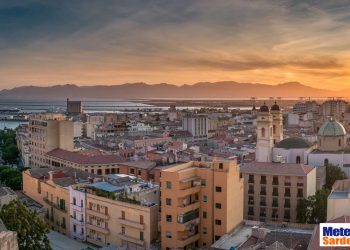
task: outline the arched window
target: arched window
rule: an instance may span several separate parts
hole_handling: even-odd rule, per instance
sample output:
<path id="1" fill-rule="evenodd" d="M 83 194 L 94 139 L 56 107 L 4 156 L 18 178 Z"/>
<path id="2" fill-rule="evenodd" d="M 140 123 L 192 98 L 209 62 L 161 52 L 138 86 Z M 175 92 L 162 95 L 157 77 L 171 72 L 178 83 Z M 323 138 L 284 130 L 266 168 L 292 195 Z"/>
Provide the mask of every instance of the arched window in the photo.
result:
<path id="1" fill-rule="evenodd" d="M 326 158 L 324 161 L 324 166 L 327 166 L 329 164 L 329 160 Z"/>
<path id="2" fill-rule="evenodd" d="M 342 145 L 341 139 L 339 139 L 338 142 L 338 146 L 341 147 Z"/>
<path id="3" fill-rule="evenodd" d="M 273 125 L 273 134 L 276 134 L 276 125 Z"/>
<path id="4" fill-rule="evenodd" d="M 301 163 L 301 158 L 302 157 L 298 156 L 296 158 L 296 163 L 299 164 Z"/>
<path id="5" fill-rule="evenodd" d="M 265 128 L 262 128 L 261 131 L 261 136 L 264 137 L 265 137 Z"/>

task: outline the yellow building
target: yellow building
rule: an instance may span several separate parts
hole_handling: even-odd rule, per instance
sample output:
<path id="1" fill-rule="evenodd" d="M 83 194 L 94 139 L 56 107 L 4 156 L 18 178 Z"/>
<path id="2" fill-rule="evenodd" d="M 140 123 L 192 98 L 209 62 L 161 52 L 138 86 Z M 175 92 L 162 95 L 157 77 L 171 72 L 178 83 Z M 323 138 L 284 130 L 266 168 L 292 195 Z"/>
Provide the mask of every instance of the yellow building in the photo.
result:
<path id="1" fill-rule="evenodd" d="M 66 120 L 66 117 L 62 114 L 36 114 L 30 117 L 29 124 L 29 139 L 30 143 L 29 148 L 30 152 L 29 167 L 43 167 L 47 166 L 47 163 L 45 154 L 50 151 L 58 148 L 70 151 L 74 150 L 74 145 L 73 141 L 74 137 L 74 131 L 73 122 Z"/>
<path id="2" fill-rule="evenodd" d="M 122 201 L 101 196 L 89 191 L 86 197 L 87 204 L 86 213 L 86 229 L 87 236 L 86 241 L 98 246 L 112 245 L 125 245 L 144 248 L 149 248 L 152 242 L 157 239 L 158 233 L 158 212 L 159 208 L 158 204 L 153 204 L 149 206 L 138 204 L 133 204 L 132 202 Z"/>
<path id="3" fill-rule="evenodd" d="M 161 182 L 162 189 L 161 196 L 162 211 L 161 212 L 161 232 L 162 249 L 188 249 L 209 246 L 223 235 L 237 227 L 243 221 L 243 181 L 240 177 L 239 169 L 235 161 L 215 161 L 211 162 L 190 162 L 176 165 L 162 171 Z"/>
<path id="4" fill-rule="evenodd" d="M 81 181 L 89 179 L 90 174 L 72 169 L 73 168 L 35 168 L 33 169 L 29 169 L 23 172 L 23 193 L 41 205 L 46 209 L 46 213 L 45 220 L 51 229 L 59 232 L 68 236 L 70 235 L 70 230 L 69 226 L 70 218 L 69 186 L 75 184 L 77 180 Z"/>

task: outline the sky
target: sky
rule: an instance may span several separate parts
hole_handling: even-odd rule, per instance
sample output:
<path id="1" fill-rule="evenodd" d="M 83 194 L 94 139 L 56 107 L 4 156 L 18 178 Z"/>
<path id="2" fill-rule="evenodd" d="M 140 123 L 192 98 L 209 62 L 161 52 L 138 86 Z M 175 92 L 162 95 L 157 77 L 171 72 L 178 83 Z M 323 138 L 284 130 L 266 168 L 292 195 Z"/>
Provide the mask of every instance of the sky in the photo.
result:
<path id="1" fill-rule="evenodd" d="M 350 87 L 350 1 L 310 0 L 289 1 L 285 0 L 119 0 L 112 1 L 94 0 L 40 0 L 0 0 L 0 89 L 26 85 L 46 86 L 55 84 L 108 85 L 134 82 L 159 83 L 165 82 L 179 85 L 199 82 L 230 81 L 275 84 L 293 81 L 297 81 L 310 86 L 338 90 Z"/>

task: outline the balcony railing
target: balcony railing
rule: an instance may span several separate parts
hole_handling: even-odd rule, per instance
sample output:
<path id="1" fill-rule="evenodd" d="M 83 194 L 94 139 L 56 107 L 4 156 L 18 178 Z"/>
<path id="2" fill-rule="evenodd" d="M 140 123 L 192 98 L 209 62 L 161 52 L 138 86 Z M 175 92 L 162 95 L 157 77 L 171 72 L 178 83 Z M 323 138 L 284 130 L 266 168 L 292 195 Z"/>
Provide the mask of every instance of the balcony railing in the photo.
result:
<path id="1" fill-rule="evenodd" d="M 48 198 L 44 197 L 43 200 L 49 205 L 55 208 L 64 212 L 68 211 L 66 209 L 66 208 L 59 205 L 49 200 Z"/>
<path id="2" fill-rule="evenodd" d="M 266 195 L 266 191 L 265 190 L 261 190 L 263 191 L 260 191 L 260 195 Z"/>
<path id="3" fill-rule="evenodd" d="M 266 202 L 262 202 L 261 200 L 260 205 L 261 206 L 266 206 Z"/>
<path id="4" fill-rule="evenodd" d="M 105 219 L 109 219 L 110 217 L 109 215 L 101 211 L 94 210 L 90 209 L 86 209 L 86 213 L 97 217 Z"/>
<path id="5" fill-rule="evenodd" d="M 273 191 L 272 196 L 278 196 L 278 192 L 274 192 Z"/>
<path id="6" fill-rule="evenodd" d="M 286 208 L 290 208 L 290 203 L 285 203 L 284 206 Z"/>
<path id="7" fill-rule="evenodd" d="M 135 244 L 142 246 L 146 245 L 145 244 L 145 241 L 125 234 L 126 233 L 119 233 L 118 236 L 124 241 L 125 241 Z"/>
<path id="8" fill-rule="evenodd" d="M 249 178 L 248 183 L 250 183 L 254 184 L 254 179 L 250 179 Z"/>
<path id="9" fill-rule="evenodd" d="M 253 216 L 254 215 L 254 211 L 253 210 L 249 210 L 248 212 L 248 216 L 249 215 Z"/>
<path id="10" fill-rule="evenodd" d="M 299 187 L 303 187 L 305 185 L 302 183 L 297 183 L 298 188 Z"/>
<path id="11" fill-rule="evenodd" d="M 285 186 L 291 186 L 291 183 L 289 182 L 285 182 Z"/>
<path id="12" fill-rule="evenodd" d="M 291 193 L 289 192 L 287 192 L 283 195 L 286 197 L 290 197 L 291 195 Z"/>
<path id="13" fill-rule="evenodd" d="M 145 225 L 140 223 L 140 222 L 129 220 L 128 220 L 124 218 L 118 218 L 118 220 L 120 223 L 121 224 L 132 227 L 142 230 L 146 229 L 145 228 Z"/>
<path id="14" fill-rule="evenodd" d="M 248 194 L 254 194 L 254 190 L 248 190 Z"/>
<path id="15" fill-rule="evenodd" d="M 274 202 L 272 203 L 272 207 L 278 207 L 278 203 Z"/>
<path id="16" fill-rule="evenodd" d="M 278 181 L 274 181 L 273 180 L 272 185 L 279 185 L 279 182 Z"/>

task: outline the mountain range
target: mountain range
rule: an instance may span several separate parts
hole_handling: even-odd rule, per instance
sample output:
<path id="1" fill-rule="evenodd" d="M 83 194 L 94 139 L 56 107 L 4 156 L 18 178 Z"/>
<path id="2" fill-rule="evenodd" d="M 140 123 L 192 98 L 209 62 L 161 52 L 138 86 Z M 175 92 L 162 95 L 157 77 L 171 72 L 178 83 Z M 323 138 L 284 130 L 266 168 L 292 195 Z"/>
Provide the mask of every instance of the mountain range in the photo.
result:
<path id="1" fill-rule="evenodd" d="M 166 83 L 155 84 L 137 83 L 129 83 L 118 85 L 111 85 L 79 86 L 72 84 L 58 85 L 46 87 L 32 86 L 25 86 L 6 89 L 0 91 L 0 98 L 7 99 L 51 99 L 74 98 L 134 99 L 143 98 L 175 98 L 179 99 L 184 98 L 188 99 L 205 98 L 223 98 L 278 97 L 286 98 L 309 97 L 317 98 L 318 97 L 350 97 L 350 89 L 346 89 L 341 91 L 334 91 L 307 86 L 297 82 L 288 82 L 275 85 L 262 84 L 258 83 L 242 83 L 231 81 L 222 81 L 220 82 L 201 82 L 190 85 L 187 84 L 179 86 Z"/>

